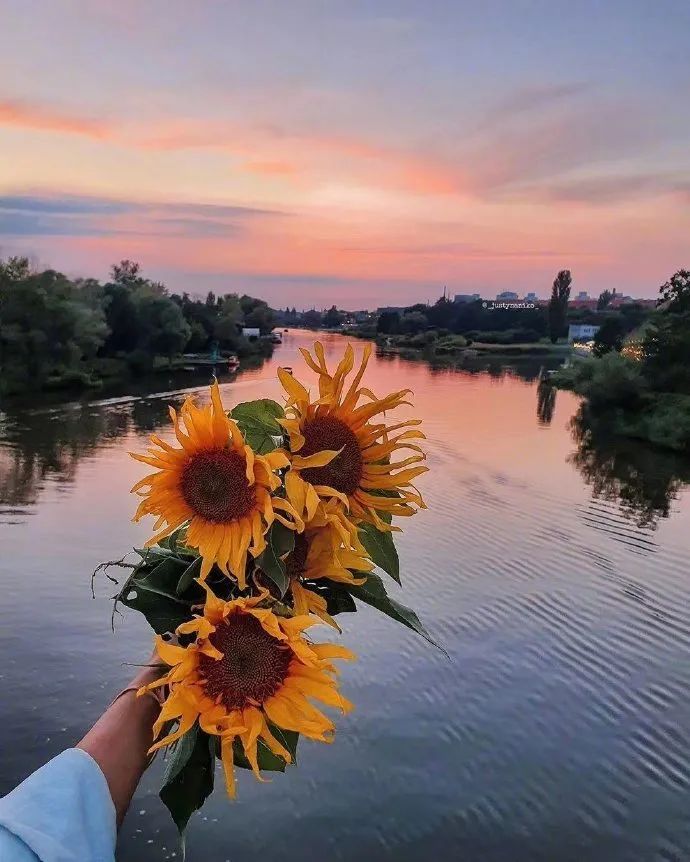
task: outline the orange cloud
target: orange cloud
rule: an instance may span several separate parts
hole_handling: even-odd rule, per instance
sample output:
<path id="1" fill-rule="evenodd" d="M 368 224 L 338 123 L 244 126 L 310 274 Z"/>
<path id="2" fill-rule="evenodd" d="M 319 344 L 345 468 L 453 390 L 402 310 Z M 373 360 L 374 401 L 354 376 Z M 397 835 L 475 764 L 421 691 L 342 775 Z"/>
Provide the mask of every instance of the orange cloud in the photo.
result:
<path id="1" fill-rule="evenodd" d="M 0 125 L 46 132 L 78 135 L 138 150 L 164 152 L 192 150 L 213 150 L 227 153 L 243 161 L 236 168 L 249 174 L 279 177 L 299 177 L 303 185 L 319 186 L 334 180 L 347 185 L 383 188 L 424 195 L 450 195 L 469 189 L 469 182 L 456 167 L 444 162 L 437 156 L 375 143 L 356 137 L 286 130 L 268 126 L 234 123 L 213 119 L 161 118 L 143 122 L 108 122 L 36 103 L 17 100 L 0 100 Z"/>
<path id="2" fill-rule="evenodd" d="M 263 175 L 295 175 L 299 170 L 297 166 L 291 162 L 278 160 L 260 160 L 245 162 L 243 166 L 247 172 Z"/>
<path id="3" fill-rule="evenodd" d="M 24 128 L 61 133 L 80 135 L 98 139 L 104 139 L 110 136 L 110 127 L 102 121 L 61 112 L 47 107 L 16 100 L 0 100 L 0 126 Z"/>

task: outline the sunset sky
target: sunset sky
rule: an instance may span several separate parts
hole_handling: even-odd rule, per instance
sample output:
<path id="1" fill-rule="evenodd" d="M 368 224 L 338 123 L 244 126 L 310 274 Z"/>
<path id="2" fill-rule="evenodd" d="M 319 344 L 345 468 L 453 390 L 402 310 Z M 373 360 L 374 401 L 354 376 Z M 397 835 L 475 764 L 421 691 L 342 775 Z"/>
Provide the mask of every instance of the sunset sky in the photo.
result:
<path id="1" fill-rule="evenodd" d="M 597 294 L 606 287 L 650 297 L 674 270 L 690 264 L 690 4 L 687 0 L 476 0 L 240 2 L 197 0 L 0 0 L 0 256 L 21 252 L 72 275 L 106 276 L 109 264 L 125 256 L 140 261 L 146 273 L 176 290 L 254 293 L 277 306 L 362 308 L 435 299 L 446 285 L 450 292 L 547 291 L 557 269 L 572 269 L 575 289 Z"/>

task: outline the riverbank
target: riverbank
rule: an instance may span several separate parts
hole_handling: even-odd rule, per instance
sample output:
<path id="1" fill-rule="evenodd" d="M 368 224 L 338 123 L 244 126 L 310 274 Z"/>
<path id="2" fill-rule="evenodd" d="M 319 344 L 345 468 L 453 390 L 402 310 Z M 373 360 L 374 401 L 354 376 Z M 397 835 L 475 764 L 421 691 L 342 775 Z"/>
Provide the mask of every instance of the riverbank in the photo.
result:
<path id="1" fill-rule="evenodd" d="M 333 333 L 375 342 L 379 351 L 385 353 L 397 353 L 404 356 L 416 355 L 420 358 L 430 358 L 446 356 L 466 357 L 489 356 L 501 357 L 534 356 L 566 357 L 571 355 L 572 347 L 565 342 L 551 343 L 547 341 L 520 343 L 512 343 L 508 340 L 484 341 L 475 341 L 464 336 L 452 334 L 439 336 L 436 332 L 426 332 L 413 335 L 383 335 L 367 329 L 355 330 L 327 330 Z"/>
<path id="2" fill-rule="evenodd" d="M 169 359 L 161 356 L 155 357 L 144 363 L 133 363 L 126 357 L 97 359 L 82 369 L 55 375 L 42 382 L 40 387 L 32 388 L 24 386 L 1 392 L 3 403 L 20 404 L 29 399 L 35 401 L 38 392 L 48 401 L 56 403 L 72 397 L 100 398 L 149 391 L 153 381 L 158 380 L 167 388 L 205 383 L 212 375 L 225 382 L 235 379 L 239 373 L 259 367 L 272 356 L 274 347 L 270 342 L 262 340 L 261 347 L 231 362 L 230 358 L 222 356 L 218 359 L 180 356 Z"/>
<path id="3" fill-rule="evenodd" d="M 612 352 L 603 357 L 578 359 L 570 366 L 557 371 L 549 381 L 558 388 L 569 390 L 583 397 L 589 413 L 601 427 L 606 426 L 609 435 L 645 441 L 653 446 L 690 456 L 690 395 L 678 392 L 660 391 L 653 389 L 644 374 L 640 362 Z"/>

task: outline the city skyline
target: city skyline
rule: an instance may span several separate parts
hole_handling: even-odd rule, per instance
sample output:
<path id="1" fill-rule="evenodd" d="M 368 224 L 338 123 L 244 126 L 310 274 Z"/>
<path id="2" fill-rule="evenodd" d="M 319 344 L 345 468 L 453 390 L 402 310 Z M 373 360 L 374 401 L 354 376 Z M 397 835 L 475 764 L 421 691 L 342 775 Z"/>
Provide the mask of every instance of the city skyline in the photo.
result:
<path id="1" fill-rule="evenodd" d="M 71 274 L 105 278 L 110 264 L 124 256 L 138 260 L 148 276 L 190 293 L 247 291 L 277 306 L 365 308 L 433 301 L 446 285 L 449 295 L 478 292 L 488 300 L 505 289 L 547 297 L 555 272 L 566 267 L 573 271 L 573 295 L 611 290 L 650 299 L 673 271 L 687 265 L 690 205 L 690 117 L 685 109 L 690 86 L 686 41 L 690 18 L 688 4 L 671 0 L 662 7 L 646 2 L 487 2 L 479 9 L 467 2 L 384 2 L 369 6 L 319 2 L 238 4 L 35 2 L 0 0 L 3 27 L 0 42 L 0 256 L 20 253 Z"/>

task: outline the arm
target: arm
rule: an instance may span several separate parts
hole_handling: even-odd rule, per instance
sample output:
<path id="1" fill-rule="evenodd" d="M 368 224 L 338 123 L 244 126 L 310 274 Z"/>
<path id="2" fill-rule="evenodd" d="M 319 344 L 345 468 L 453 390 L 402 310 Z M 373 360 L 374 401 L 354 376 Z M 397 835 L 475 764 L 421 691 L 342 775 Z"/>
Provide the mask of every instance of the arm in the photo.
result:
<path id="1" fill-rule="evenodd" d="M 28 862 L 61 859 L 105 860 L 114 859 L 116 833 L 147 763 L 147 751 L 152 741 L 152 727 L 160 708 L 152 696 L 136 698 L 136 688 L 155 680 L 159 674 L 158 668 L 150 667 L 136 675 L 127 688 L 118 696 L 76 748 L 66 750 L 32 774 L 0 801 L 0 858 Z"/>
<path id="2" fill-rule="evenodd" d="M 136 697 L 137 688 L 152 682 L 160 675 L 160 668 L 153 666 L 144 669 L 136 675 L 122 693 L 118 696 L 76 747 L 88 753 L 96 762 L 105 776 L 115 808 L 118 828 L 121 824 L 137 786 L 148 763 L 148 750 L 152 744 L 152 727 L 161 709 L 154 696 Z M 158 660 L 154 653 L 151 659 L 152 665 Z"/>

